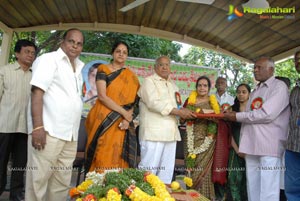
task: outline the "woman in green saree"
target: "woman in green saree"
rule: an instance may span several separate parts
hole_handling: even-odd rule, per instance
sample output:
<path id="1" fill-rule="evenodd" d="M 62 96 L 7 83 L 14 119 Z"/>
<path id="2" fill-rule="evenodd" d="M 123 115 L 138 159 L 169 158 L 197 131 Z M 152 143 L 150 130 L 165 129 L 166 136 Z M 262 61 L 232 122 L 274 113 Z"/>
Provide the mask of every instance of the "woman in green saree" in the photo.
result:
<path id="1" fill-rule="evenodd" d="M 246 178 L 246 173 L 244 155 L 239 152 L 240 131 L 241 127 L 241 123 L 236 122 L 232 122 L 232 137 L 231 144 L 232 146 L 229 153 L 228 170 L 227 193 L 227 200 L 238 201 L 247 201 Z M 250 86 L 246 84 L 240 84 L 237 88 L 236 92 L 237 94 L 234 105 L 232 106 L 232 110 L 238 112 L 245 111 L 251 90 Z"/>

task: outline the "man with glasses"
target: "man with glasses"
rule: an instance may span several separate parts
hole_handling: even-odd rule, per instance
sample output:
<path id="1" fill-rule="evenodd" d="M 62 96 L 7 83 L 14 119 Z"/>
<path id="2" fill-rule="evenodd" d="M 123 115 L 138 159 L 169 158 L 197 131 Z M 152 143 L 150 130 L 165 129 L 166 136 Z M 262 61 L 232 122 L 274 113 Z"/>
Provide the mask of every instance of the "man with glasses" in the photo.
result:
<path id="1" fill-rule="evenodd" d="M 287 144 L 287 148 L 285 154 L 285 163 L 286 167 L 285 178 L 285 191 L 287 200 L 292 201 L 296 201 L 300 200 L 300 103 L 300 80 L 298 79 L 295 86 L 292 91 L 290 95 L 290 99 L 291 113 L 289 124 L 289 132 Z M 298 74 L 300 73 L 300 50 L 298 50 L 294 56 L 295 68 Z"/>
<path id="2" fill-rule="evenodd" d="M 10 200 L 16 201 L 24 199 L 24 176 L 27 159 L 27 114 L 26 116 L 28 103 L 30 96 L 30 82 L 32 74 L 30 68 L 36 56 L 37 48 L 33 42 L 26 40 L 18 40 L 14 48 L 15 56 L 17 61 L 15 63 L 0 67 L 0 196 L 5 189 L 7 178 L 7 167 L 10 156 L 11 156 L 11 168 L 9 171 L 11 172 L 10 191 Z"/>
<path id="3" fill-rule="evenodd" d="M 139 137 L 141 152 L 141 160 L 139 164 L 139 168 L 150 171 L 155 174 L 166 184 L 170 184 L 172 180 L 175 164 L 176 142 L 181 140 L 180 134 L 178 128 L 178 121 L 176 115 L 184 119 L 188 119 L 195 118 L 195 115 L 189 110 L 185 108 L 178 109 L 178 105 L 180 105 L 179 89 L 178 88 L 170 77 L 171 70 L 170 69 L 170 59 L 166 56 L 162 56 L 157 59 L 154 67 L 155 73 L 149 77 L 145 78 L 144 82 L 138 92 L 140 99 L 139 107 L 140 117 Z"/>
<path id="4" fill-rule="evenodd" d="M 37 201 L 44 200 L 51 201 L 66 200 L 71 179 L 73 162 L 76 156 L 78 133 L 82 108 L 81 94 L 82 80 L 81 70 L 84 64 L 79 60 L 79 56 L 82 51 L 84 40 L 82 32 L 77 29 L 69 29 L 64 33 L 60 48 L 56 51 L 45 54 L 37 58 L 33 65 L 33 74 L 31 82 L 32 89 L 30 118 L 28 124 L 29 129 L 28 150 L 28 167 L 33 169 L 27 169 L 25 198 L 29 201 Z"/>

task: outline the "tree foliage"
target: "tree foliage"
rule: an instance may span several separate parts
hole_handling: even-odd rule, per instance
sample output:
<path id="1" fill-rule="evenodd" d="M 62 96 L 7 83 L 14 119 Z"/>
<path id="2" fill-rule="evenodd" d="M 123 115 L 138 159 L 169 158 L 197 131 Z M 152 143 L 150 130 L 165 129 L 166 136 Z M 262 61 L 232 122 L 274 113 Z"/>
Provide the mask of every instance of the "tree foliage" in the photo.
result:
<path id="1" fill-rule="evenodd" d="M 134 57 L 154 59 L 162 55 L 166 55 L 170 57 L 173 61 L 181 61 L 181 58 L 178 53 L 182 45 L 178 44 L 172 43 L 172 41 L 151 37 L 138 35 L 118 33 L 104 32 L 85 32 L 85 36 L 86 40 L 84 47 L 84 51 L 89 52 L 93 52 L 105 54 L 111 54 L 111 49 L 115 41 L 119 40 L 124 41 L 128 44 L 130 48 L 129 52 L 129 56 Z"/>
<path id="2" fill-rule="evenodd" d="M 115 41 L 120 40 L 125 41 L 130 47 L 129 56 L 134 57 L 154 59 L 161 55 L 168 55 L 173 61 L 212 67 L 220 69 L 220 75 L 228 79 L 229 91 L 232 95 L 235 95 L 235 88 L 241 83 L 248 83 L 253 88 L 255 82 L 253 76 L 253 67 L 245 63 L 230 56 L 219 53 L 200 47 L 192 46 L 188 51 L 188 53 L 181 58 L 179 54 L 182 45 L 171 41 L 147 36 L 128 34 L 107 32 L 83 31 L 85 39 L 85 42 L 83 50 L 86 52 L 100 53 L 105 54 L 111 54 L 111 49 Z M 13 39 L 13 43 L 11 47 L 10 62 L 14 60 L 13 50 L 15 43 L 18 39 L 27 39 L 33 41 L 38 47 L 39 54 L 55 50 L 58 48 L 64 31 L 44 31 L 42 32 L 28 32 L 14 33 Z M 292 58 L 283 62 L 276 64 L 276 75 L 290 78 L 292 86 L 297 78 L 297 74 L 294 68 L 294 64 Z M 3 34 L 0 30 L 0 42 L 2 43 Z"/>
<path id="3" fill-rule="evenodd" d="M 241 83 L 248 83 L 252 87 L 254 83 L 252 76 L 252 70 L 250 66 L 245 63 L 230 56 L 226 55 L 210 50 L 200 47 L 191 47 L 186 55 L 184 55 L 183 61 L 186 63 L 198 65 L 203 66 L 207 66 L 221 69 L 220 70 L 220 76 L 227 78 L 229 89 L 228 87 L 228 91 L 233 95 L 235 95 L 235 90 L 237 86 Z"/>
<path id="4" fill-rule="evenodd" d="M 127 43 L 130 47 L 129 56 L 134 57 L 154 59 L 162 55 L 166 55 L 176 62 L 180 62 L 181 58 L 179 54 L 179 50 L 183 46 L 168 40 L 145 36 L 129 34 L 119 33 L 105 32 L 87 31 L 83 31 L 85 39 L 85 43 L 83 49 L 85 52 L 89 52 L 107 54 L 111 54 L 111 50 L 113 45 L 116 41 L 123 41 Z M 37 32 L 29 32 L 15 33 L 13 37 L 13 43 L 11 49 L 10 57 L 10 61 L 14 60 L 13 47 L 17 40 L 22 39 L 27 39 L 34 42 L 38 47 L 38 54 L 55 50 L 59 47 L 60 41 L 63 35 L 63 31 L 49 31 Z M 2 42 L 2 33 L 0 36 Z"/>

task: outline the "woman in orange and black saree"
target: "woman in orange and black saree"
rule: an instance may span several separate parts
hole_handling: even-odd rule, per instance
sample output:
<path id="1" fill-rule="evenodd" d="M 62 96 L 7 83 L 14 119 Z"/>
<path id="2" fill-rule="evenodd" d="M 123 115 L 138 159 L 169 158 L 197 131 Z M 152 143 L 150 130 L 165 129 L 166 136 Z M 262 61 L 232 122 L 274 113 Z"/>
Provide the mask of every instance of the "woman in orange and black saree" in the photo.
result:
<path id="1" fill-rule="evenodd" d="M 123 147 L 129 126 L 133 119 L 133 108 L 137 101 L 137 91 L 140 85 L 137 77 L 130 69 L 125 67 L 125 63 L 128 56 L 128 45 L 123 42 L 116 42 L 112 49 L 112 62 L 109 64 L 103 64 L 98 67 L 96 79 L 98 98 L 95 104 L 90 111 L 86 120 L 86 128 L 88 136 L 86 151 L 85 171 L 90 172 L 91 171 L 102 172 L 108 169 L 117 168 L 127 168 L 132 161 L 124 158 Z"/>

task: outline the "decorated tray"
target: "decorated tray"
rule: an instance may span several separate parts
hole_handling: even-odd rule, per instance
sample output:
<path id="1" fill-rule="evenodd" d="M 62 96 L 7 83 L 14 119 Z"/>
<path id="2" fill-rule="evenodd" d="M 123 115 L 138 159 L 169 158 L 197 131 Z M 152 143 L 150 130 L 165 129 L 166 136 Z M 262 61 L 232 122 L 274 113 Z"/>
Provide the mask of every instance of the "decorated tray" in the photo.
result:
<path id="1" fill-rule="evenodd" d="M 220 113 L 221 114 L 209 113 L 197 113 L 196 112 L 197 118 L 224 118 L 224 114 Z"/>

